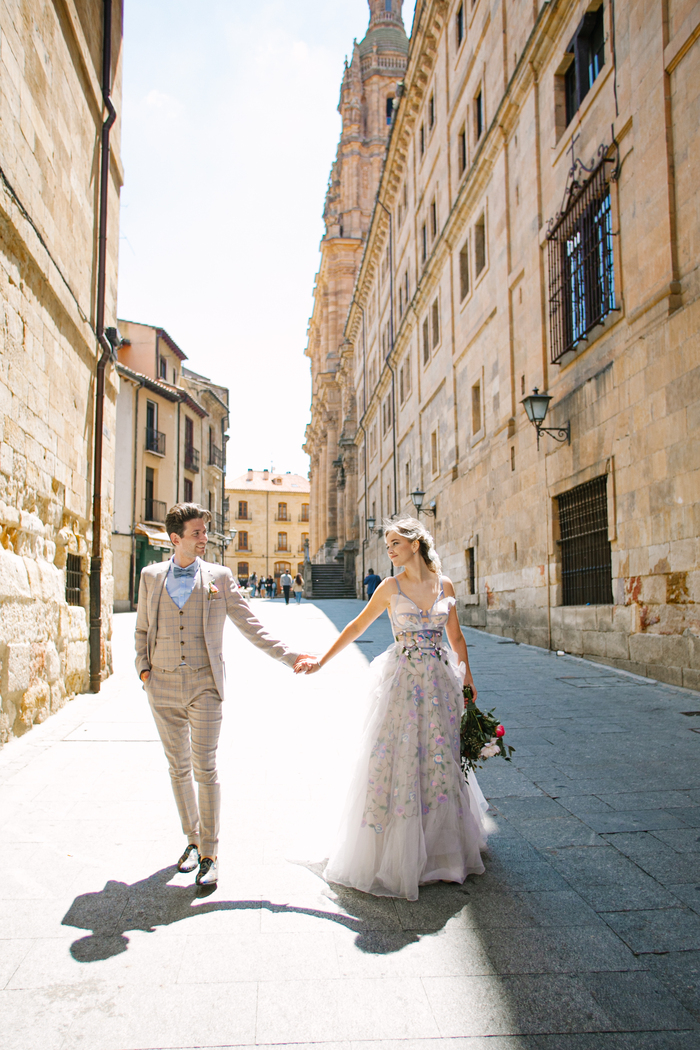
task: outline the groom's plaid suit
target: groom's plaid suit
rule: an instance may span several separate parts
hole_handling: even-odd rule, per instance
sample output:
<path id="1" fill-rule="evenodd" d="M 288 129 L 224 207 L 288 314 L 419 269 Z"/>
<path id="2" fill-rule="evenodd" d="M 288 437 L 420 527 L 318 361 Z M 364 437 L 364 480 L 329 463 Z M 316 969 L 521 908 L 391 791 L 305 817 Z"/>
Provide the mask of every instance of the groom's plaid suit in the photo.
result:
<path id="1" fill-rule="evenodd" d="M 221 702 L 224 696 L 224 664 L 221 650 L 224 624 L 227 615 L 252 643 L 292 667 L 298 655 L 268 635 L 235 584 L 230 569 L 201 561 L 190 596 L 181 610 L 168 594 L 165 584 L 170 565 L 170 561 L 147 566 L 141 573 L 135 641 L 137 672 L 151 671 L 145 688 L 168 761 L 173 789 L 184 832 L 189 842 L 198 843 L 201 856 L 216 857 L 219 829 L 220 791 L 216 766 L 216 753 L 221 723 Z M 199 787 L 199 807 L 195 798 L 192 770 Z"/>

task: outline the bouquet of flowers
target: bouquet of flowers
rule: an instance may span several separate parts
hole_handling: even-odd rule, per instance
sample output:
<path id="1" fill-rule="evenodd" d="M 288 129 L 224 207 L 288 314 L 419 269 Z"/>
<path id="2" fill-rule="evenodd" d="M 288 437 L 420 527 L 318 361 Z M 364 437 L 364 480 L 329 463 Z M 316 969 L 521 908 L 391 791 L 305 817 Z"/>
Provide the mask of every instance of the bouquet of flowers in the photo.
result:
<path id="1" fill-rule="evenodd" d="M 505 729 L 494 716 L 493 711 L 483 712 L 479 710 L 473 700 L 472 688 L 467 685 L 463 691 L 466 703 L 460 726 L 460 754 L 462 768 L 466 776 L 470 770 L 474 770 L 488 758 L 499 755 L 509 762 L 515 749 L 511 746 L 504 744 Z"/>

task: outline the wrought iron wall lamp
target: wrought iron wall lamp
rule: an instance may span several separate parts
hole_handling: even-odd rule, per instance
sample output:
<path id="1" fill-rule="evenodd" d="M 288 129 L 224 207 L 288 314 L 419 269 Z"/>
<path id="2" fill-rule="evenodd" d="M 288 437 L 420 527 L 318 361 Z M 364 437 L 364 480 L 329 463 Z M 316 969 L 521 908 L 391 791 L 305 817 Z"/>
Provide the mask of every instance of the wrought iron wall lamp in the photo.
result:
<path id="1" fill-rule="evenodd" d="M 565 440 L 570 445 L 571 429 L 569 420 L 564 427 L 547 428 L 543 426 L 552 396 L 545 393 L 540 394 L 536 386 L 531 394 L 524 398 L 521 403 L 524 407 L 529 421 L 535 426 L 537 437 L 537 449 L 539 450 L 540 433 L 546 433 L 562 444 Z"/>
<path id="2" fill-rule="evenodd" d="M 417 490 L 410 494 L 418 515 L 422 512 L 434 516 L 436 515 L 436 504 L 434 499 L 426 508 L 423 508 L 423 502 L 425 494 L 423 491 Z"/>

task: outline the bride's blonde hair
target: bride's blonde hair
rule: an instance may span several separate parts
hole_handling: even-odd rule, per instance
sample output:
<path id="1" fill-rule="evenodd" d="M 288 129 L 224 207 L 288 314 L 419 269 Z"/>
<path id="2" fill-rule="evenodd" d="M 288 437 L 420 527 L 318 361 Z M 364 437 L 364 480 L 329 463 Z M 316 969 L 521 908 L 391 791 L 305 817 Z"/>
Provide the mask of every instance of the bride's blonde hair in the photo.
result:
<path id="1" fill-rule="evenodd" d="M 430 571 L 440 574 L 441 570 L 441 561 L 435 549 L 433 537 L 422 524 L 419 520 L 411 517 L 405 517 L 397 520 L 385 519 L 382 524 L 383 532 L 385 539 L 389 532 L 395 532 L 412 542 L 417 540 L 419 544 L 419 552 Z"/>

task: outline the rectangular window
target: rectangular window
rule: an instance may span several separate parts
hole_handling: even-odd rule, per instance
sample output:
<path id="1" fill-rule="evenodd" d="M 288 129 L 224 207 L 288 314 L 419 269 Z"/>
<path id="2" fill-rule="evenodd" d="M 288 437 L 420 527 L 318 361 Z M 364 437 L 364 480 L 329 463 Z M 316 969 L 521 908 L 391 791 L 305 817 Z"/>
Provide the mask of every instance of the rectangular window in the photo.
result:
<path id="1" fill-rule="evenodd" d="M 465 172 L 467 165 L 467 143 L 466 128 L 463 126 L 458 135 L 458 141 L 457 145 L 458 153 L 458 172 L 460 176 Z"/>
<path id="2" fill-rule="evenodd" d="M 439 472 L 439 459 L 438 436 L 438 431 L 436 430 L 431 433 L 431 440 L 430 444 L 431 450 L 431 471 L 433 475 L 437 475 Z"/>
<path id="3" fill-rule="evenodd" d="M 183 493 L 184 497 L 184 502 L 193 502 L 193 482 L 189 479 L 185 478 L 183 483 L 184 489 Z"/>
<path id="4" fill-rule="evenodd" d="M 399 393 L 401 404 L 407 399 L 411 392 L 411 359 L 409 352 L 406 356 L 401 366 L 399 374 Z"/>
<path id="5" fill-rule="evenodd" d="M 457 49 L 459 49 L 464 39 L 464 6 L 461 2 L 455 15 L 456 41 Z"/>
<path id="6" fill-rule="evenodd" d="M 391 486 L 387 483 L 386 492 L 386 513 L 388 517 L 391 512 Z"/>
<path id="7" fill-rule="evenodd" d="M 427 227 L 424 222 L 421 229 L 421 258 L 423 263 L 425 263 L 427 259 L 428 240 L 427 235 Z"/>
<path id="8" fill-rule="evenodd" d="M 286 502 L 279 502 L 277 512 L 277 521 L 285 521 L 289 520 L 288 515 L 288 510 Z"/>
<path id="9" fill-rule="evenodd" d="M 426 365 L 430 358 L 430 342 L 429 319 L 427 315 L 423 322 L 423 364 Z"/>
<path id="10" fill-rule="evenodd" d="M 433 349 L 439 344 L 440 336 L 439 300 L 436 298 L 432 306 L 432 345 Z"/>
<path id="11" fill-rule="evenodd" d="M 459 259 L 460 295 L 460 300 L 463 301 L 469 293 L 469 243 L 467 238 L 460 252 Z"/>
<path id="12" fill-rule="evenodd" d="M 421 124 L 419 134 L 419 141 L 420 155 L 423 156 L 425 151 L 425 128 L 424 124 Z"/>
<path id="13" fill-rule="evenodd" d="M 238 550 L 248 550 L 248 531 L 239 531 L 237 539 L 238 541 Z"/>
<path id="14" fill-rule="evenodd" d="M 401 404 L 403 404 L 405 397 L 405 385 L 404 370 L 404 366 L 402 365 L 399 371 L 399 399 Z"/>
<path id="15" fill-rule="evenodd" d="M 431 240 L 435 239 L 437 232 L 437 214 L 436 201 L 432 200 L 430 207 L 430 232 Z"/>
<path id="16" fill-rule="evenodd" d="M 309 522 L 309 503 L 302 503 L 301 508 L 301 516 L 300 520 L 303 522 Z"/>
<path id="17" fill-rule="evenodd" d="M 410 459 L 405 464 L 405 491 L 406 499 L 410 498 L 411 491 L 410 474 Z"/>
<path id="18" fill-rule="evenodd" d="M 578 486 L 557 497 L 559 516 L 563 605 L 591 605 L 612 604 L 612 587 L 611 550 L 608 535 L 607 474 Z"/>
<path id="19" fill-rule="evenodd" d="M 612 220 L 609 178 L 605 159 L 594 171 L 586 182 L 571 194 L 568 205 L 547 234 L 549 273 L 549 307 L 551 359 L 555 364 L 609 314 L 616 309 Z"/>
<path id="20" fill-rule="evenodd" d="M 82 561 L 79 555 L 68 553 L 66 564 L 66 576 L 65 599 L 68 604 L 77 606 L 81 605 L 82 572 Z"/>
<path id="21" fill-rule="evenodd" d="M 481 385 L 479 380 L 472 387 L 472 434 L 475 435 L 481 430 L 482 424 L 481 391 Z"/>
<path id="22" fill-rule="evenodd" d="M 288 534 L 285 532 L 278 532 L 278 542 L 277 546 L 279 551 L 284 551 L 288 550 Z"/>
<path id="23" fill-rule="evenodd" d="M 475 547 L 470 547 L 465 550 L 466 574 L 466 579 L 467 593 L 471 595 L 476 593 L 475 558 Z"/>
<path id="24" fill-rule="evenodd" d="M 248 562 L 241 562 L 239 561 L 237 565 L 237 577 L 242 586 L 246 586 L 249 575 L 249 566 Z"/>
<path id="25" fill-rule="evenodd" d="M 433 129 L 435 122 L 435 105 L 434 96 L 435 95 L 431 94 L 428 104 L 428 121 L 429 129 Z"/>
<path id="26" fill-rule="evenodd" d="M 605 36 L 604 19 L 604 8 L 602 4 L 597 11 L 585 14 L 576 31 L 567 49 L 567 54 L 572 56 L 571 64 L 564 74 L 565 90 L 566 122 L 568 126 L 595 81 L 603 69 L 605 60 L 604 47 Z"/>
<path id="27" fill-rule="evenodd" d="M 484 128 L 483 95 L 481 89 L 480 89 L 474 100 L 474 117 L 475 137 L 477 142 L 481 138 Z"/>
<path id="28" fill-rule="evenodd" d="M 248 501 L 238 501 L 238 520 L 248 520 Z"/>
<path id="29" fill-rule="evenodd" d="M 167 382 L 167 359 L 161 356 L 159 360 L 159 378 Z"/>
<path id="30" fill-rule="evenodd" d="M 477 277 L 484 269 L 486 264 L 486 245 L 485 222 L 485 216 L 483 212 L 475 224 L 474 231 L 475 269 Z"/>

